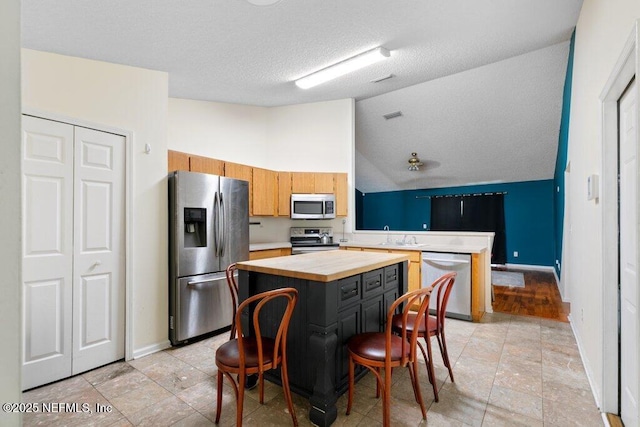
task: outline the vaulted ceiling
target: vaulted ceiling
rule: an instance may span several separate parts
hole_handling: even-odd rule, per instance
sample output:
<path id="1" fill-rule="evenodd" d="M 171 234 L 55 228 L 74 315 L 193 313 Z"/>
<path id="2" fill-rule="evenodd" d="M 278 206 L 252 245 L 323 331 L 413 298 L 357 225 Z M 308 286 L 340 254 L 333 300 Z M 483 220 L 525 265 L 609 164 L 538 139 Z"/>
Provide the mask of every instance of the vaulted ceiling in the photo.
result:
<path id="1" fill-rule="evenodd" d="M 452 186 L 484 182 L 510 182 L 553 178 L 570 37 L 583 0 L 282 0 L 271 6 L 256 6 L 245 0 L 104 0 L 96 3 L 84 0 L 22 0 L 22 31 L 23 47 L 169 72 L 169 94 L 173 97 L 272 107 L 345 98 L 356 98 L 356 188 L 365 192 Z M 292 80 L 376 46 L 383 46 L 392 52 L 388 60 L 306 91 L 296 87 Z M 415 151 L 425 164 L 419 172 L 408 172 L 407 158 Z M 387 120 L 382 115 L 401 110 L 401 117 Z M 376 83 L 371 82 L 391 74 L 392 78 Z"/>

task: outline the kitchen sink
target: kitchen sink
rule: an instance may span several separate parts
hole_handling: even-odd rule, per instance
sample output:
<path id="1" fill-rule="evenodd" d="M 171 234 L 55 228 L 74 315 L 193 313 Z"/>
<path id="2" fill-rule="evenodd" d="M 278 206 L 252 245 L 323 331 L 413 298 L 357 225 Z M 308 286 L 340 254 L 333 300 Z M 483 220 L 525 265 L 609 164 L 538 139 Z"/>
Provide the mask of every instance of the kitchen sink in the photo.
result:
<path id="1" fill-rule="evenodd" d="M 378 245 L 386 246 L 405 247 L 409 248 L 413 248 L 425 246 L 425 244 L 419 243 L 412 243 L 392 242 L 382 242 Z"/>

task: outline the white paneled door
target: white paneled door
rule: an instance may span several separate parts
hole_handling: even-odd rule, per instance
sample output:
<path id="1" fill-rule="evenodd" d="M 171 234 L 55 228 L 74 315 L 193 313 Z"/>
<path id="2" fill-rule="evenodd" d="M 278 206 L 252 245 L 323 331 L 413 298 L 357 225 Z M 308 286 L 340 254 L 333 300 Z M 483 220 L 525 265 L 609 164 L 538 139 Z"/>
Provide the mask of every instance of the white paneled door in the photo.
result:
<path id="1" fill-rule="evenodd" d="M 640 375 L 638 364 L 640 359 L 638 336 L 639 331 L 638 326 L 638 270 L 637 259 L 638 231 L 636 222 L 638 194 L 637 137 L 637 113 L 638 109 L 636 95 L 635 82 L 627 90 L 619 102 L 620 120 L 619 126 L 620 144 L 619 150 L 620 186 L 620 347 L 620 393 L 621 417 L 624 424 L 628 426 L 638 426 L 638 406 Z"/>
<path id="2" fill-rule="evenodd" d="M 124 357 L 124 275 L 125 271 L 124 228 L 124 137 L 48 120 L 24 116 L 23 125 L 23 390 L 79 373 Z"/>

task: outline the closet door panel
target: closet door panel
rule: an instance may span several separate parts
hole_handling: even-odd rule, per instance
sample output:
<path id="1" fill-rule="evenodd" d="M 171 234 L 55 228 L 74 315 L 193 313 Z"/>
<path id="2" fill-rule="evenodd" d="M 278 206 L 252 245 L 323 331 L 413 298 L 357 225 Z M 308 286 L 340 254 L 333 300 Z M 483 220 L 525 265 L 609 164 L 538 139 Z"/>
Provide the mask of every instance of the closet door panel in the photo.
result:
<path id="1" fill-rule="evenodd" d="M 124 137 L 84 128 L 76 127 L 75 138 L 75 193 L 74 280 L 73 375 L 124 357 L 124 295 L 125 271 L 124 266 L 125 242 L 124 235 L 125 211 L 124 198 L 125 142 Z"/>
<path id="2" fill-rule="evenodd" d="M 73 126 L 43 119 L 24 116 L 22 138 L 22 216 L 23 253 L 22 278 L 23 307 L 22 314 L 23 337 L 22 360 L 22 376 L 23 390 L 70 376 L 72 363 L 72 293 L 73 259 Z"/>

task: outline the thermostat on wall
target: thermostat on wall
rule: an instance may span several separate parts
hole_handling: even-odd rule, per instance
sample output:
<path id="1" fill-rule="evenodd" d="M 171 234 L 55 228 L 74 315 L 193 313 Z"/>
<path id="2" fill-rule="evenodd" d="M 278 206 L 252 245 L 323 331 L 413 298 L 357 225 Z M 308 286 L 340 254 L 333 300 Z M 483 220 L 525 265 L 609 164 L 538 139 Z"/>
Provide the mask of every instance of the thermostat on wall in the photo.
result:
<path id="1" fill-rule="evenodd" d="M 597 199 L 599 196 L 599 189 L 598 176 L 597 174 L 593 174 L 588 176 L 587 181 L 587 199 L 590 200 Z"/>

